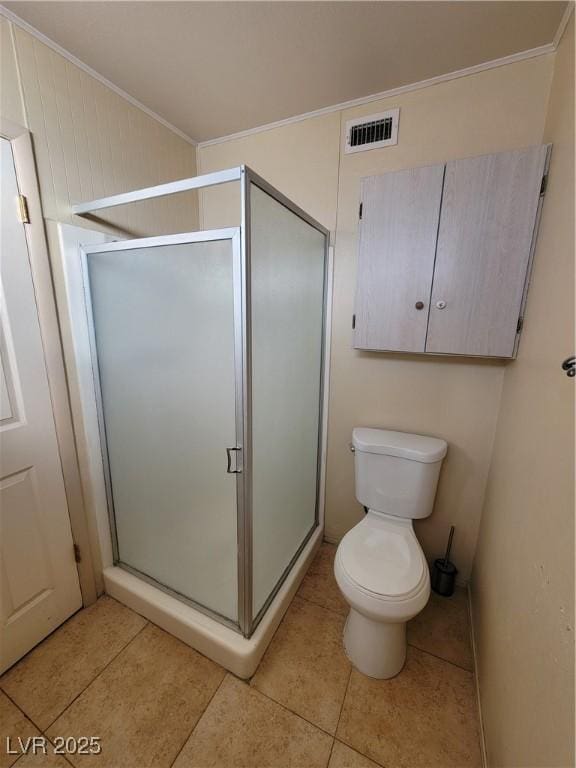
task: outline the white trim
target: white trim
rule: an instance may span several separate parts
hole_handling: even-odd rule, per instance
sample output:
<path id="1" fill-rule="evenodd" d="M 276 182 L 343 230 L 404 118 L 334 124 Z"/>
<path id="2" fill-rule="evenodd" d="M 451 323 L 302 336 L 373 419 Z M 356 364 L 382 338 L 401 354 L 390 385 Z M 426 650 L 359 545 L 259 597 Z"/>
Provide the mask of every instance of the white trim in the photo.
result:
<path id="1" fill-rule="evenodd" d="M 86 64 L 11 11 L 0 5 L 0 15 L 20 27 L 59 54 L 189 143 L 198 148 L 202 148 L 245 137 L 276 128 L 373 102 L 397 96 L 417 90 L 514 63 L 555 52 L 560 42 L 574 7 L 574 2 L 570 0 L 551 43 L 434 77 L 396 88 L 336 104 L 234 133 L 200 142 L 192 138 Z"/>
<path id="2" fill-rule="evenodd" d="M 76 564 L 83 605 L 87 607 L 97 599 L 97 590 L 90 544 L 88 522 L 83 494 L 71 405 L 69 397 L 65 364 L 53 288 L 52 277 L 34 158 L 31 135 L 27 129 L 0 117 L 0 134 L 11 143 L 19 192 L 25 196 L 28 204 L 30 222 L 24 224 L 25 233 L 45 364 L 48 382 L 68 514 L 73 541 L 80 547 L 82 554 L 81 562 Z"/>
<path id="3" fill-rule="evenodd" d="M 568 23 L 571 15 L 574 9 L 574 1 L 570 0 L 568 3 L 559 25 L 557 29 L 556 33 L 553 39 L 553 45 L 555 50 L 557 49 L 560 43 Z"/>
<path id="4" fill-rule="evenodd" d="M 21 113 L 27 130 L 29 127 L 28 113 L 24 93 L 21 73 L 21 69 L 17 46 L 16 37 L 14 29 L 14 25 L 9 23 L 10 42 L 12 49 L 12 53 L 14 57 L 20 102 L 22 112 Z"/>
<path id="5" fill-rule="evenodd" d="M 103 568 L 110 566 L 113 561 L 111 540 L 108 524 L 108 513 L 92 369 L 92 362 L 89 351 L 89 335 L 85 298 L 83 290 L 80 251 L 81 244 L 112 242 L 114 235 L 51 221 L 47 221 L 51 250 L 51 264 L 68 382 L 68 386 L 83 492 L 88 520 L 89 540 L 99 595 L 104 592 Z"/>
<path id="6" fill-rule="evenodd" d="M 94 211 L 154 198 L 175 194 L 200 188 L 218 185 L 240 180 L 242 173 L 242 166 L 232 168 L 203 175 L 188 178 L 149 187 L 139 189 L 83 203 L 74 204 L 70 207 L 72 213 L 78 215 L 85 215 Z"/>
<path id="7" fill-rule="evenodd" d="M 198 142 L 138 100 L 103 76 L 37 29 L 0 4 L 0 15 L 25 31 L 95 79 L 113 91 L 118 95 L 177 135 L 191 145 L 197 146 Z"/>
<path id="8" fill-rule="evenodd" d="M 472 591 L 469 584 L 465 587 L 467 592 L 470 635 L 472 650 L 475 686 L 479 721 L 479 734 L 481 751 L 482 767 L 487 768 L 488 764 L 487 757 L 485 733 L 482 713 L 479 680 L 478 669 L 477 647 L 475 639 L 473 615 L 472 602 Z"/>
<path id="9" fill-rule="evenodd" d="M 548 54 L 553 53 L 556 49 L 552 42 L 539 47 L 515 53 L 511 55 L 413 83 L 326 107 L 220 137 L 196 143 L 198 149 L 245 137 L 312 118 L 321 116 L 401 95 L 435 85 L 475 74 L 492 69 Z"/>
<path id="10" fill-rule="evenodd" d="M 222 240 L 232 240 L 241 231 L 239 227 L 228 228 L 173 234 L 169 235 L 149 236 L 141 238 L 85 245 L 81 246 L 83 253 L 88 255 L 101 253 L 105 253 L 142 248 L 152 248 L 166 245 L 170 246 L 174 245 Z"/>

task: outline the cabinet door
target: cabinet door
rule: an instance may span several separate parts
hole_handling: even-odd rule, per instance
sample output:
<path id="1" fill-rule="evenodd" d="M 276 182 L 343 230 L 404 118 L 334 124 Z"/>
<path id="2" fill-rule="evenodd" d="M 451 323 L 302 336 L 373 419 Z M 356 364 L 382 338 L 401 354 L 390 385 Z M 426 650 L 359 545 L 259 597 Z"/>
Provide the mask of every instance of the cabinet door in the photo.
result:
<path id="1" fill-rule="evenodd" d="M 360 238 L 354 340 L 354 347 L 361 349 L 418 352 L 424 352 L 443 181 L 444 164 L 395 172 L 363 179 L 361 191 L 362 217 L 360 224 Z"/>
<path id="2" fill-rule="evenodd" d="M 547 149 L 546 145 L 528 149 L 447 162 L 426 348 L 426 352 L 485 356 L 512 357 L 529 261 Z"/>

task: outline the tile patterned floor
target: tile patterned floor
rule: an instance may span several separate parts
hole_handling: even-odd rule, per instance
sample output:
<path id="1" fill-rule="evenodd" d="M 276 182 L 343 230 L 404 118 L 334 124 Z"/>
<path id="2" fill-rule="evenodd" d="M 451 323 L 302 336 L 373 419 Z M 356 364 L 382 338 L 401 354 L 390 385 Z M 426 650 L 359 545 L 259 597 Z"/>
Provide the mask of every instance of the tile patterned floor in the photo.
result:
<path id="1" fill-rule="evenodd" d="M 335 733 L 352 666 L 343 652 L 342 640 L 345 618 L 298 597 L 295 597 L 273 639 L 252 681 L 252 685 L 264 694 L 332 735 Z"/>
<path id="2" fill-rule="evenodd" d="M 433 595 L 427 608 L 408 626 L 408 662 L 400 675 L 389 681 L 375 681 L 353 670 L 342 650 L 341 636 L 348 607 L 337 590 L 332 571 L 335 546 L 324 543 L 314 561 L 252 680 L 245 683 L 111 598 L 104 597 L 88 609 L 78 613 L 0 679 L 0 768 L 63 768 L 96 766 L 100 768 L 241 768 L 393 768 L 471 767 L 481 766 L 466 594 L 462 590 L 449 600 Z M 48 755 L 13 755 L 6 752 L 6 736 L 25 738 L 42 734 L 53 741 L 59 736 L 101 736 L 101 755 L 56 755 L 49 746 Z"/>

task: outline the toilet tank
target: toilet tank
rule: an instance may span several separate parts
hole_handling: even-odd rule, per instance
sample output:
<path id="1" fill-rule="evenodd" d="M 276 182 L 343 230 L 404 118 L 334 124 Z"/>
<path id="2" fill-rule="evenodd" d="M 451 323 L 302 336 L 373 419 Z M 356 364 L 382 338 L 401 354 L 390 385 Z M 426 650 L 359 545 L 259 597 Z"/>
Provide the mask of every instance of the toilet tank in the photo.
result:
<path id="1" fill-rule="evenodd" d="M 369 509 L 403 518 L 418 519 L 429 516 L 432 510 L 442 461 L 447 451 L 447 444 L 443 439 L 387 430 L 367 428 L 354 428 L 352 442 L 355 459 L 355 492 L 357 500 Z"/>

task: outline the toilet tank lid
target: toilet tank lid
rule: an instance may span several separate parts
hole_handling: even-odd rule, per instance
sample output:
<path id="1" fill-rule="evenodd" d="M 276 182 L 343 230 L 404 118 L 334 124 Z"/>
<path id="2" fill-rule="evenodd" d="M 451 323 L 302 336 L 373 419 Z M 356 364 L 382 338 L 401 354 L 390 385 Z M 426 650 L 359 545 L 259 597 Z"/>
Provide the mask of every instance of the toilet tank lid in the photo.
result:
<path id="1" fill-rule="evenodd" d="M 355 427 L 353 431 L 353 445 L 356 451 L 380 454 L 403 458 L 424 463 L 430 463 L 437 462 L 443 459 L 447 451 L 447 443 L 443 439 L 382 429 Z"/>

